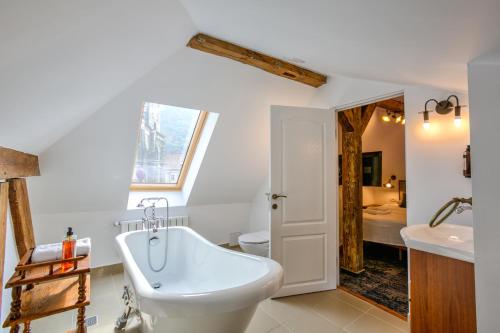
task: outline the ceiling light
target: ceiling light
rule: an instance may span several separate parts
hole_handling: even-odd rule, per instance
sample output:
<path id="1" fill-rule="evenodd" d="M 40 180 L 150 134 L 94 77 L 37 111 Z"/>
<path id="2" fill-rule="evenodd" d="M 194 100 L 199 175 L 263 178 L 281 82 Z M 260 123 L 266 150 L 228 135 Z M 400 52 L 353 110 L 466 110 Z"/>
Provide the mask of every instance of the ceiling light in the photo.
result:
<path id="1" fill-rule="evenodd" d="M 382 120 L 385 122 L 390 122 L 390 118 L 389 115 L 384 115 L 383 117 L 382 115 Z"/>
<path id="2" fill-rule="evenodd" d="M 396 117 L 395 121 L 396 123 L 400 123 L 402 120 L 402 116 L 400 115 Z"/>
<path id="3" fill-rule="evenodd" d="M 405 119 L 404 116 L 401 122 L 402 125 L 405 125 Z"/>

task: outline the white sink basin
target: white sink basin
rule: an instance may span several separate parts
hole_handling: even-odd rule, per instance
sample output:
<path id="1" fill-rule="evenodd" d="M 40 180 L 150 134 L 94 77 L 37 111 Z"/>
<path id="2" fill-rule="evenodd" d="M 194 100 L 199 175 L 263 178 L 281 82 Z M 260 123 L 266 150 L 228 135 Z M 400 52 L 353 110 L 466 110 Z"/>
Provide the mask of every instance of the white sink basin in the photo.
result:
<path id="1" fill-rule="evenodd" d="M 405 243 L 408 248 L 427 252 L 473 263 L 474 259 L 473 228 L 471 227 L 448 224 L 442 224 L 432 229 L 427 225 L 414 225 L 406 227 L 401 230 L 401 235 Z"/>

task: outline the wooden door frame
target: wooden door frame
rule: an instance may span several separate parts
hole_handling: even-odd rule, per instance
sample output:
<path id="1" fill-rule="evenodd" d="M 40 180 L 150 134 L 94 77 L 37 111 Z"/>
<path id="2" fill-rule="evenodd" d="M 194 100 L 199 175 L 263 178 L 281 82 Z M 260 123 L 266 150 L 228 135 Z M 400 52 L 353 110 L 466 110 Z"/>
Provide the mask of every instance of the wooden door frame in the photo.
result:
<path id="1" fill-rule="evenodd" d="M 405 97 L 405 90 L 403 89 L 389 93 L 355 101 L 347 103 L 332 107 L 335 113 L 336 121 L 335 136 L 338 142 L 339 138 L 338 131 L 338 126 L 340 125 L 338 119 L 339 112 L 345 111 L 353 108 L 360 107 L 390 99 L 398 97 Z M 337 251 L 336 255 L 337 259 L 337 282 L 340 287 L 340 230 L 340 209 L 342 209 L 337 202 L 337 214 L 336 218 L 337 226 Z M 337 199 L 339 199 L 340 191 L 340 185 L 337 177 L 336 183 Z M 406 148 L 405 153 L 406 155 Z"/>

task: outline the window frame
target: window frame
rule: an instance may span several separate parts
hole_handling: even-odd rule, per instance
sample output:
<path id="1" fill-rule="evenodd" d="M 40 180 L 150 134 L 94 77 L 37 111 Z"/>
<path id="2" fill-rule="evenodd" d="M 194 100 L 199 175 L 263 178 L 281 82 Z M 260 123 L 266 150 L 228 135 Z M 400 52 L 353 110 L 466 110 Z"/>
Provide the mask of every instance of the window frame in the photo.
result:
<path id="1" fill-rule="evenodd" d="M 197 120 L 193 134 L 191 137 L 184 161 L 176 184 L 137 184 L 131 183 L 130 187 L 130 191 L 181 191 L 183 187 L 193 159 L 195 153 L 208 116 L 208 112 L 201 110 Z M 137 148 L 140 142 L 136 142 L 136 156 L 137 154 Z M 134 169 L 136 160 L 134 158 Z M 143 113 L 144 111 L 144 102 L 143 104 Z M 140 140 L 140 134 L 137 139 Z M 143 114 L 142 113 L 141 120 L 142 121 Z"/>

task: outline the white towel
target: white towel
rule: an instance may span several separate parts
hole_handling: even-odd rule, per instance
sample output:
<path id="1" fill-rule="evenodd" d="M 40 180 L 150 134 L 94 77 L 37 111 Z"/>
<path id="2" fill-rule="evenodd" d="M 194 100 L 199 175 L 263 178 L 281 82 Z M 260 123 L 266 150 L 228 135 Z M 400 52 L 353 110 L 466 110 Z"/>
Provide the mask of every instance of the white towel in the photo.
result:
<path id="1" fill-rule="evenodd" d="M 34 263 L 54 260 L 58 260 L 62 258 L 62 243 L 54 243 L 52 244 L 44 244 L 36 246 L 34 250 L 31 258 L 31 262 Z M 76 256 L 81 256 L 89 254 L 91 249 L 91 238 L 83 238 L 76 241 Z"/>

